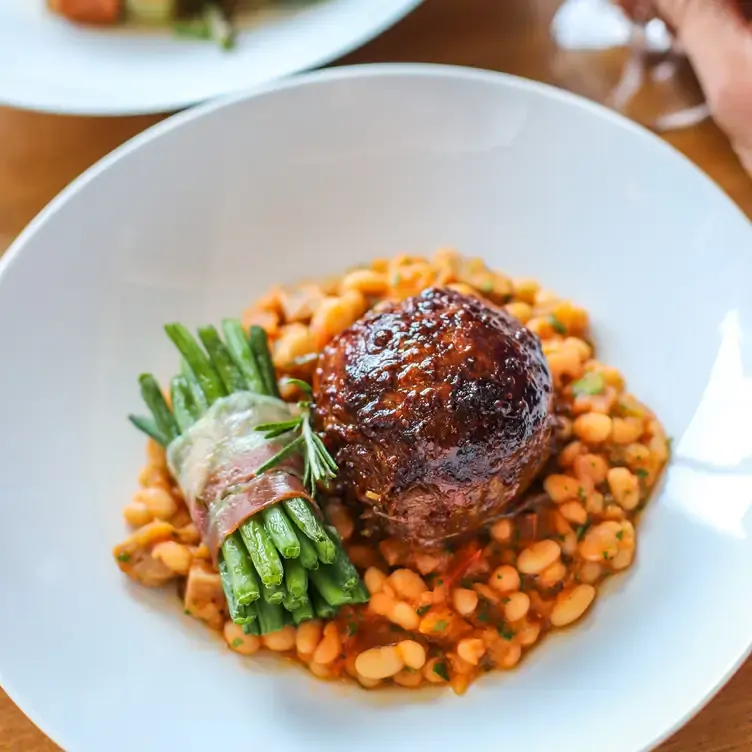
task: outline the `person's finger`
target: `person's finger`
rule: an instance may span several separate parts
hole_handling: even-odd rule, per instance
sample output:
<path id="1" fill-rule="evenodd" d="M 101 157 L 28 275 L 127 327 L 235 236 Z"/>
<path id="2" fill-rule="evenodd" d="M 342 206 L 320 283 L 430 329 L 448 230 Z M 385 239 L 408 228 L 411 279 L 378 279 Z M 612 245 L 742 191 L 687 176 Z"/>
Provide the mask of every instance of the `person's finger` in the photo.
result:
<path id="1" fill-rule="evenodd" d="M 752 145 L 748 148 L 744 147 L 738 147 L 737 150 L 741 163 L 749 174 L 752 175 Z"/>
<path id="2" fill-rule="evenodd" d="M 657 11 L 676 29 L 679 39 L 694 67 L 715 118 L 728 133 L 748 169 L 752 169 L 752 73 L 752 27 L 744 18 L 739 3 L 732 0 L 656 0 Z"/>
<path id="3" fill-rule="evenodd" d="M 639 21 L 646 21 L 655 15 L 654 1 L 650 0 L 616 0 L 617 3 L 631 19 Z"/>
<path id="4" fill-rule="evenodd" d="M 728 128 L 738 124 L 749 129 L 752 122 L 752 62 L 752 29 L 740 13 L 738 4 L 729 0 L 657 0 L 656 5 L 659 12 L 676 30 L 680 41 L 696 71 L 715 116 L 723 121 L 729 118 Z"/>

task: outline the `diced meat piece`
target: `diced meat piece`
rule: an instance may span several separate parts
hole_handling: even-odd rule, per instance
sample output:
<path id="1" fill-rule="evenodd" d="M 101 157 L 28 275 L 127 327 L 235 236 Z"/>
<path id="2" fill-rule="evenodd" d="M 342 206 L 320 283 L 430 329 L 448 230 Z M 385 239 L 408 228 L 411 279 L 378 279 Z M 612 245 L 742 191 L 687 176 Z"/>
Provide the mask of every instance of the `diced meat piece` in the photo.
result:
<path id="1" fill-rule="evenodd" d="M 186 584 L 184 603 L 187 610 L 193 611 L 208 603 L 223 604 L 225 599 L 219 574 L 203 562 L 194 562 L 189 571 Z"/>
<path id="2" fill-rule="evenodd" d="M 133 579 L 146 587 L 159 588 L 176 577 L 175 573 L 160 561 L 156 559 L 147 551 L 141 550 L 132 555 L 127 574 Z"/>
<path id="3" fill-rule="evenodd" d="M 125 574 L 146 587 L 160 587 L 175 577 L 175 573 L 150 555 L 154 545 L 163 541 L 172 540 L 176 532 L 174 527 L 168 522 L 156 520 L 138 529 L 127 539 L 114 548 L 113 553 L 120 568 Z"/>

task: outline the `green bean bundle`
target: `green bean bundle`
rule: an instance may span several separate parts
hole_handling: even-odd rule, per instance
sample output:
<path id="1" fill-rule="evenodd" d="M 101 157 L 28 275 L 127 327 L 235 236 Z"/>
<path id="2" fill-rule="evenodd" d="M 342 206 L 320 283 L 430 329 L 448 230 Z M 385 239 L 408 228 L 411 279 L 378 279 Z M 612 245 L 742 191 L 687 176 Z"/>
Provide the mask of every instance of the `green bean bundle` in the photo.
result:
<path id="1" fill-rule="evenodd" d="M 182 356 L 181 372 L 170 380 L 170 406 L 153 374 L 144 374 L 139 378 L 142 397 L 152 416 L 128 416 L 134 425 L 167 449 L 168 463 L 184 494 L 193 521 L 216 559 L 231 619 L 250 634 L 266 634 L 315 617 L 330 617 L 343 604 L 367 601 L 367 593 L 335 530 L 325 527 L 313 500 L 317 483 L 335 476 L 336 465 L 310 424 L 310 403 L 292 407 L 280 399 L 265 330 L 253 326 L 247 338 L 239 320 L 223 321 L 224 340 L 213 325 L 198 328 L 198 342 L 182 324 L 169 324 L 164 328 Z"/>

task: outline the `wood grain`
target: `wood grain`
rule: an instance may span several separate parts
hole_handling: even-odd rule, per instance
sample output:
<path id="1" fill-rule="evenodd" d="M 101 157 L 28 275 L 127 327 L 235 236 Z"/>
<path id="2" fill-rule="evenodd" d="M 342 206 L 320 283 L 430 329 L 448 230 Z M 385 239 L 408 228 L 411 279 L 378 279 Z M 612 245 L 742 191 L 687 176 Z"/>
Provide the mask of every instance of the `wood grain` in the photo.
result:
<path id="1" fill-rule="evenodd" d="M 393 29 L 338 64 L 396 61 L 451 63 L 500 70 L 556 84 L 597 97 L 609 89 L 621 61 L 612 54 L 562 54 L 551 43 L 547 28 L 559 0 L 429 0 L 419 9 Z M 40 115 L 0 109 L 0 239 L 0 252 L 54 195 L 93 162 L 161 118 L 154 117 L 93 119 Z M 661 752 L 733 752 L 752 748 L 752 661 L 747 664 L 706 708 L 661 748 Z M 752 218 L 752 182 L 740 167 L 723 135 L 710 121 L 698 127 L 669 135 L 668 140 L 710 175 Z M 11 752 L 52 752 L 58 749 L 20 711 L 0 689 L 0 750 Z"/>

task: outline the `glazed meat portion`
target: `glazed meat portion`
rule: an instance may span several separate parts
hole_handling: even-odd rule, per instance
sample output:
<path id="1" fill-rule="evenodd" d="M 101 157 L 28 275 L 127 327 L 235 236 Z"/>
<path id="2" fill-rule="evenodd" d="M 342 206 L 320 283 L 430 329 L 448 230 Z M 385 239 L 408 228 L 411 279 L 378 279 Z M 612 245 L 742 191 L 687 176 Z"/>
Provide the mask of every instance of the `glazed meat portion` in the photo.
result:
<path id="1" fill-rule="evenodd" d="M 315 420 L 339 466 L 339 478 L 355 500 L 367 505 L 384 530 L 415 545 L 430 545 L 475 530 L 491 520 L 515 511 L 515 502 L 548 458 L 554 425 L 552 380 L 538 339 L 506 312 L 449 289 L 429 288 L 417 297 L 379 307 L 334 339 L 321 354 L 314 379 Z"/>

